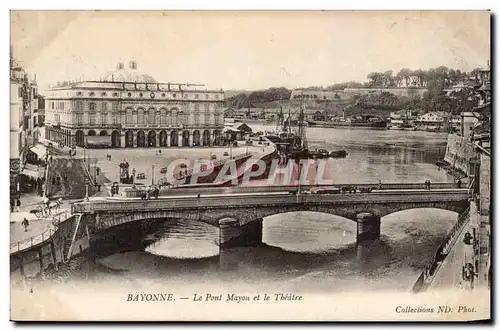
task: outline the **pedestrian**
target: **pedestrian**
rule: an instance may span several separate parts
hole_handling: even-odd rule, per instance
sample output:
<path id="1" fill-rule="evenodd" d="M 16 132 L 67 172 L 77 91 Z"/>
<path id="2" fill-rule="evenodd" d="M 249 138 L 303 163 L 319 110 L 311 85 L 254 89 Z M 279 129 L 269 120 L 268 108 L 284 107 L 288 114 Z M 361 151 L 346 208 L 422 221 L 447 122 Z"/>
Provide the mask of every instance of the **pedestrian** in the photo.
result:
<path id="1" fill-rule="evenodd" d="M 461 188 L 461 182 L 462 184 L 460 177 L 457 182 L 457 187 L 460 188 Z"/>
<path id="2" fill-rule="evenodd" d="M 50 161 L 51 164 L 53 159 L 51 155 L 49 159 Z"/>
<path id="3" fill-rule="evenodd" d="M 27 230 L 29 225 L 29 220 L 28 222 L 27 218 L 24 218 L 22 224 L 25 228 L 25 232 L 29 231 Z"/>
<path id="4" fill-rule="evenodd" d="M 53 185 L 55 186 L 56 184 L 56 178 L 54 177 L 53 176 L 51 180 L 52 184 Z"/>
<path id="5" fill-rule="evenodd" d="M 66 173 L 64 173 L 63 176 L 64 181 L 67 181 L 68 179 L 68 177 Z"/>
<path id="6" fill-rule="evenodd" d="M 19 212 L 20 210 L 21 203 L 20 199 L 17 199 L 16 204 L 16 211 Z"/>
<path id="7" fill-rule="evenodd" d="M 431 188 L 431 182 L 432 181 L 428 180 L 428 190 L 432 189 Z"/>
<path id="8" fill-rule="evenodd" d="M 14 212 L 15 203 L 14 199 L 10 199 L 10 206 L 11 212 Z"/>

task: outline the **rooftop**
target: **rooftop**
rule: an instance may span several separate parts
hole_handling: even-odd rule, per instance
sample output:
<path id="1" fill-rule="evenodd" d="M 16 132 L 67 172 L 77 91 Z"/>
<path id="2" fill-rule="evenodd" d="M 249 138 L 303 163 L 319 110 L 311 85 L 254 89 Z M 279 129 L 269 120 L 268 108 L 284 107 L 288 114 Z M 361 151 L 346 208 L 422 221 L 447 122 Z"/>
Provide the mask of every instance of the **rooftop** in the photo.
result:
<path id="1" fill-rule="evenodd" d="M 137 63 L 134 61 L 129 61 L 129 67 L 125 68 L 123 63 L 117 63 L 117 70 L 110 72 L 99 79 L 103 82 L 123 82 L 146 83 L 155 84 L 159 82 L 148 74 L 140 72 L 137 67 Z"/>

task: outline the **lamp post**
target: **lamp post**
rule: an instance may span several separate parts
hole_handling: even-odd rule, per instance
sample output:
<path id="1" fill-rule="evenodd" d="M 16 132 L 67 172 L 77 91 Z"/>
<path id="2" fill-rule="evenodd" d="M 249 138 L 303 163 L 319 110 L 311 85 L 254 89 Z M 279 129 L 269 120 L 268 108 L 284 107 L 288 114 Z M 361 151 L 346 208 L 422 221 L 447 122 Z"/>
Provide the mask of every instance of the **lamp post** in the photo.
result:
<path id="1" fill-rule="evenodd" d="M 89 201 L 89 190 L 88 179 L 85 179 L 85 201 Z"/>
<path id="2" fill-rule="evenodd" d="M 153 164 L 152 166 L 152 174 L 151 181 L 151 185 L 154 185 L 154 170 L 155 166 Z"/>
<path id="3" fill-rule="evenodd" d="M 136 170 L 134 167 L 132 170 L 132 183 L 134 186 L 135 182 L 135 178 Z"/>

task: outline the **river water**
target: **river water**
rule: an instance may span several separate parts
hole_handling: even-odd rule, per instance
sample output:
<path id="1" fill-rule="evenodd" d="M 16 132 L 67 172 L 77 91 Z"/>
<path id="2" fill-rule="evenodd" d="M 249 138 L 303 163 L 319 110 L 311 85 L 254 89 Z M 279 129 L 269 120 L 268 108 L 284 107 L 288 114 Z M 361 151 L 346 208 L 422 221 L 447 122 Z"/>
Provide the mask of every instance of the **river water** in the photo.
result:
<path id="1" fill-rule="evenodd" d="M 231 287 L 241 285 L 279 284 L 280 288 L 292 291 L 320 291 L 337 292 L 355 290 L 394 290 L 409 291 L 457 217 L 457 213 L 435 209 L 416 209 L 399 212 L 383 217 L 381 221 L 381 240 L 371 248 L 367 258 L 361 262 L 357 254 L 356 239 L 356 224 L 344 218 L 326 214 L 306 212 L 280 214 L 265 218 L 263 225 L 263 245 L 258 247 L 242 248 L 219 251 L 218 243 L 218 229 L 207 224 L 190 221 L 167 220 L 156 223 L 146 231 L 138 231 L 136 225 L 113 230 L 106 235 L 107 250 L 102 250 L 97 263 L 100 268 L 93 268 L 87 276 L 141 284 L 170 283 L 198 284 L 221 283 Z M 449 182 L 453 180 L 446 172 L 437 168 L 434 163 L 444 155 L 446 144 L 446 134 L 440 133 L 354 129 L 307 128 L 307 136 L 310 148 L 324 148 L 330 150 L 346 150 L 349 154 L 346 158 L 331 160 L 333 166 L 328 167 L 334 181 L 345 183 L 378 183 L 379 178 L 382 182 L 423 182 L 428 179 L 432 182 Z M 254 130 L 273 130 L 270 126 L 252 125 Z M 127 241 L 138 243 L 124 248 L 123 243 Z"/>

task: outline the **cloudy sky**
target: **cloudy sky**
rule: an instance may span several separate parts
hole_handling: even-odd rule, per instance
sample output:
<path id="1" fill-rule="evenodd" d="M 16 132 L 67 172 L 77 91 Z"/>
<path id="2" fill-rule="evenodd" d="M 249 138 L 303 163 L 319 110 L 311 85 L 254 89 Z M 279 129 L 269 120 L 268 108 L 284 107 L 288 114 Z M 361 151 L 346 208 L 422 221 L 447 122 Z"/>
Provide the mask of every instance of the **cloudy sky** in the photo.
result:
<path id="1" fill-rule="evenodd" d="M 115 68 L 117 62 L 135 59 L 140 70 L 151 75 L 161 82 L 179 82 L 202 83 L 214 88 L 233 89 L 256 89 L 277 86 L 295 87 L 315 85 L 327 85 L 348 80 L 365 81 L 368 73 L 378 71 L 437 67 L 441 65 L 466 70 L 485 65 L 489 59 L 490 47 L 490 12 L 398 12 L 311 12 L 192 12 L 139 12 L 125 11 L 117 12 L 13 11 L 11 15 L 11 42 L 14 55 L 31 72 L 36 74 L 41 87 L 65 80 L 96 79 Z"/>

